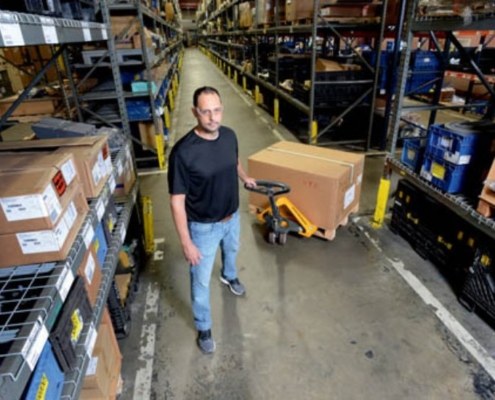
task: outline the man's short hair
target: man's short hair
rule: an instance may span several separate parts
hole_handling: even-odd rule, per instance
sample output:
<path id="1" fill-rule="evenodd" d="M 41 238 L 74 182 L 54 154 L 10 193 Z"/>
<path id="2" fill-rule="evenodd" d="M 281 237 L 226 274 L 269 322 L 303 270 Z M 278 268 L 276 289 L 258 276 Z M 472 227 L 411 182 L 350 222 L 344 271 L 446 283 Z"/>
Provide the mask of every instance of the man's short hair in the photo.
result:
<path id="1" fill-rule="evenodd" d="M 208 86 L 204 86 L 195 90 L 193 97 L 193 103 L 194 107 L 197 107 L 198 103 L 198 99 L 200 95 L 204 93 L 207 94 L 216 94 L 220 99 L 220 95 L 217 89 Z"/>

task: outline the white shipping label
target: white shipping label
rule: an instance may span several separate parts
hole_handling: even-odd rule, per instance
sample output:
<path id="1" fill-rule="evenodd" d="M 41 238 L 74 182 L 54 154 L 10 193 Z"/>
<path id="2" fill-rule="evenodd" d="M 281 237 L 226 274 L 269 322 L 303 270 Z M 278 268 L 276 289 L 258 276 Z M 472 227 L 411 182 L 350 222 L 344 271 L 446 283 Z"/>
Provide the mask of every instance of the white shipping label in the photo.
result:
<path id="1" fill-rule="evenodd" d="M 357 178 L 357 183 L 359 186 L 362 182 L 363 175 L 361 174 L 359 174 Z"/>
<path id="2" fill-rule="evenodd" d="M 104 162 L 105 164 L 106 173 L 107 175 L 111 173 L 113 169 L 111 157 L 108 156 L 105 160 Z"/>
<path id="3" fill-rule="evenodd" d="M 77 218 L 77 210 L 75 206 L 74 202 L 71 202 L 67 208 L 67 209 L 64 215 L 64 219 L 67 227 L 70 230 L 73 226 Z"/>
<path id="4" fill-rule="evenodd" d="M 45 190 L 42 195 L 43 201 L 48 211 L 49 216 L 52 223 L 56 221 L 62 212 L 62 208 L 59 201 L 57 196 L 51 184 L 50 183 Z"/>
<path id="5" fill-rule="evenodd" d="M 345 209 L 354 201 L 355 197 L 355 186 L 354 184 L 345 192 L 344 201 L 344 209 Z"/>
<path id="6" fill-rule="evenodd" d="M 113 175 L 112 174 L 109 178 L 109 184 L 110 192 L 113 193 L 114 193 L 116 187 L 116 183 L 115 179 Z"/>
<path id="7" fill-rule="evenodd" d="M 73 274 L 69 267 L 64 267 L 64 269 L 59 278 L 56 285 L 57 289 L 62 300 L 64 302 L 66 298 L 75 279 Z"/>
<path id="8" fill-rule="evenodd" d="M 95 270 L 95 261 L 92 254 L 90 253 L 85 267 L 84 269 L 84 273 L 89 284 L 91 286 L 92 282 Z"/>
<path id="9" fill-rule="evenodd" d="M 98 165 L 100 169 L 100 173 L 101 177 L 105 177 L 107 174 L 107 166 L 103 157 L 103 153 L 101 151 L 98 155 Z"/>
<path id="10" fill-rule="evenodd" d="M 59 247 L 61 250 L 69 233 L 69 228 L 66 224 L 65 217 L 59 221 L 59 222 L 55 228 L 54 231 L 57 242 L 58 241 Z"/>
<path id="11" fill-rule="evenodd" d="M 8 197 L 1 198 L 0 203 L 6 218 L 8 222 L 48 217 L 48 212 L 43 202 L 42 195 L 31 195 Z"/>
<path id="12" fill-rule="evenodd" d="M 53 23 L 53 19 L 44 17 L 40 17 L 40 19 L 43 25 L 42 26 L 43 34 L 45 41 L 46 44 L 55 44 L 59 43 L 56 28 L 54 25 L 50 25 Z"/>
<path id="13" fill-rule="evenodd" d="M 102 177 L 100 167 L 97 161 L 93 166 L 92 171 L 92 175 L 94 184 L 97 185 L 100 181 Z"/>
<path id="14" fill-rule="evenodd" d="M 89 362 L 86 371 L 86 376 L 91 376 L 96 374 L 97 367 L 98 363 L 98 357 L 92 357 Z"/>
<path id="15" fill-rule="evenodd" d="M 92 355 L 96 340 L 97 336 L 97 332 L 93 323 L 91 323 L 86 339 L 85 346 L 88 356 Z M 94 368 L 95 370 L 91 375 L 95 373 L 96 372 L 96 367 L 97 361 Z M 88 368 L 89 370 L 89 365 Z"/>
<path id="16" fill-rule="evenodd" d="M 85 228 L 84 228 L 82 233 L 86 249 L 89 249 L 95 235 L 94 230 L 92 225 L 88 223 Z"/>
<path id="17" fill-rule="evenodd" d="M 61 168 L 61 171 L 67 185 L 71 185 L 70 184 L 75 177 L 76 175 L 76 170 L 75 168 L 72 160 L 69 160 L 63 164 Z"/>
<path id="18" fill-rule="evenodd" d="M 59 240 L 54 232 L 50 230 L 43 230 L 45 231 L 40 231 L 17 233 L 16 235 L 18 242 L 23 254 L 33 254 L 49 252 L 56 252 L 60 251 L 61 247 L 59 244 Z"/>
<path id="19" fill-rule="evenodd" d="M 32 371 L 33 370 L 40 356 L 46 342 L 48 338 L 48 332 L 41 319 L 40 316 L 37 321 L 25 343 L 22 350 L 22 354 L 25 358 L 27 363 Z"/>
<path id="20" fill-rule="evenodd" d="M 105 211 L 105 203 L 102 198 L 101 197 L 97 204 L 96 208 L 97 216 L 98 220 L 101 221 Z"/>
<path id="21" fill-rule="evenodd" d="M 16 23 L 0 23 L 0 33 L 2 37 L 5 47 L 16 46 L 24 46 L 24 41 L 22 31 L 20 25 Z"/>

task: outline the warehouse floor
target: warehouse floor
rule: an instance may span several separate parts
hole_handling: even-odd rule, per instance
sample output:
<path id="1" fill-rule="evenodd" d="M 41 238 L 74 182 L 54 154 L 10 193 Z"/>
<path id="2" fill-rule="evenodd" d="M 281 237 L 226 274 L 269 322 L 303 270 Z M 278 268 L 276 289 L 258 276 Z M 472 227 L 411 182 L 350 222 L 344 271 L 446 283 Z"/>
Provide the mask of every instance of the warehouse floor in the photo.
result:
<path id="1" fill-rule="evenodd" d="M 217 351 L 211 356 L 203 355 L 196 346 L 189 301 L 189 273 L 170 216 L 165 173 L 141 177 L 141 193 L 152 197 L 158 252 L 141 275 L 139 292 L 132 306 L 132 327 L 130 336 L 122 341 L 124 390 L 121 399 L 231 400 L 240 399 L 491 399 L 495 397 L 495 384 L 490 376 L 495 376 L 495 340 L 492 329 L 476 315 L 468 312 L 459 304 L 448 285 L 432 265 L 420 258 L 405 241 L 391 233 L 386 226 L 378 230 L 371 229 L 369 222 L 384 159 L 367 156 L 360 215 L 338 230 L 335 240 L 329 242 L 314 238 L 289 237 L 286 246 L 272 246 L 264 241 L 261 227 L 248 211 L 247 192 L 241 192 L 242 246 L 238 261 L 239 276 L 247 288 L 247 297 L 237 299 L 218 281 L 219 259 L 211 283 L 211 299 L 214 323 L 212 332 L 217 343 Z M 173 124 L 172 142 L 196 125 L 191 112 L 192 94 L 195 88 L 206 84 L 219 88 L 225 105 L 224 124 L 235 129 L 239 138 L 241 158 L 245 165 L 247 156 L 281 139 L 296 140 L 280 126 L 274 132 L 269 116 L 258 108 L 199 51 L 186 50 Z"/>

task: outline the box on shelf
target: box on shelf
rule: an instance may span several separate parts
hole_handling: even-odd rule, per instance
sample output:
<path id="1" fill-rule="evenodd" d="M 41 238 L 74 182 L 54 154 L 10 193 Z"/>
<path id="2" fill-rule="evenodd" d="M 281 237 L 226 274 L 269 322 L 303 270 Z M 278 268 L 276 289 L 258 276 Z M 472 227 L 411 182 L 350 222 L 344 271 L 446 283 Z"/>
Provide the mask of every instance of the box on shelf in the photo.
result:
<path id="1" fill-rule="evenodd" d="M 132 275 L 131 273 L 127 273 L 125 274 L 116 274 L 114 278 L 120 297 L 120 299 L 122 306 L 125 306 L 126 300 L 128 296 L 131 282 L 132 280 Z"/>
<path id="2" fill-rule="evenodd" d="M 0 156 L 0 180 L 2 184 L 0 191 L 0 234 L 19 232 L 31 230 L 50 229 L 54 228 L 64 211 L 72 200 L 76 191 L 80 189 L 80 182 L 76 173 L 72 156 L 68 155 L 26 154 L 17 155 L 8 153 Z"/>
<path id="3" fill-rule="evenodd" d="M 490 217 L 493 213 L 493 208 L 495 208 L 495 158 L 490 169 L 479 198 L 480 198 L 480 203 L 478 206 L 478 211 L 482 214 Z M 488 208 L 488 210 L 483 210 L 484 208 Z M 486 202 L 488 204 L 482 204 Z"/>
<path id="4" fill-rule="evenodd" d="M 0 151 L 15 151 L 17 152 L 38 150 L 51 151 L 57 154 L 72 154 L 74 159 L 78 175 L 83 183 L 83 188 L 85 196 L 89 198 L 97 197 L 103 188 L 107 179 L 112 171 L 112 164 L 106 136 L 94 136 L 82 137 L 49 139 L 25 141 L 0 143 Z"/>
<path id="5" fill-rule="evenodd" d="M 287 21 L 296 21 L 302 19 L 313 19 L 313 8 L 314 2 L 311 0 L 287 0 L 286 3 L 285 13 Z"/>
<path id="6" fill-rule="evenodd" d="M 102 274 L 101 267 L 99 263 L 94 249 L 90 247 L 86 252 L 78 270 L 78 275 L 82 277 L 84 281 L 84 285 L 91 305 L 93 307 L 95 306 L 99 291 L 102 279 Z"/>
<path id="7" fill-rule="evenodd" d="M 134 162 L 131 155 L 130 151 L 125 151 L 125 158 L 122 163 L 117 165 L 117 169 L 116 186 L 114 193 L 114 197 L 122 197 L 128 195 L 133 187 L 136 180 L 136 174 L 134 168 Z"/>
<path id="8" fill-rule="evenodd" d="M 252 26 L 253 22 L 251 7 L 249 2 L 244 2 L 239 4 L 239 24 L 241 28 L 249 28 Z"/>
<path id="9" fill-rule="evenodd" d="M 325 230 L 334 230 L 353 212 L 357 211 L 359 203 L 364 164 L 364 156 L 357 154 L 318 147 L 297 143 L 282 141 L 252 155 L 248 159 L 249 175 L 257 179 L 282 181 L 291 187 L 291 191 L 287 196 L 295 205 L 309 220 L 313 224 Z M 268 197 L 251 192 L 249 196 L 249 204 L 257 208 L 265 208 L 268 204 Z"/>
<path id="10" fill-rule="evenodd" d="M 11 115 L 13 117 L 25 116 L 30 115 L 50 115 L 54 114 L 59 103 L 59 99 L 55 98 L 44 97 L 37 99 L 27 99 L 20 103 L 20 104 L 14 111 Z M 18 95 L 0 99 L 0 115 L 4 114 L 17 99 Z"/>
<path id="11" fill-rule="evenodd" d="M 111 27 L 112 35 L 121 39 L 131 38 L 134 35 L 139 32 L 139 24 L 137 18 L 134 16 L 111 16 L 111 24 L 110 22 Z"/>
<path id="12" fill-rule="evenodd" d="M 35 134 L 31 127 L 31 123 L 16 123 L 16 124 L 4 130 L 0 133 L 2 141 L 5 142 L 17 141 L 30 140 L 34 139 Z"/>
<path id="13" fill-rule="evenodd" d="M 88 206 L 85 198 L 80 188 L 76 188 L 73 197 L 57 222 L 53 229 L 35 230 L 4 234 L 0 235 L 0 248 L 9 249 L 9 251 L 4 253 L 0 259 L 0 267 L 9 267 L 19 265 L 58 261 L 66 258 L 88 212 Z"/>
<path id="14" fill-rule="evenodd" d="M 115 335 L 107 308 L 105 308 L 103 314 L 92 356 L 88 366 L 84 380 L 80 398 L 90 400 L 104 400 L 111 399 L 116 397 L 118 384 L 120 380 L 120 374 L 122 357 L 117 340 Z"/>
<path id="15" fill-rule="evenodd" d="M 172 2 L 166 2 L 165 5 L 165 9 L 166 21 L 173 21 L 175 16 L 173 4 Z"/>
<path id="16" fill-rule="evenodd" d="M 157 133 L 155 129 L 155 126 L 153 122 L 139 122 L 138 125 L 140 137 L 141 141 L 143 145 L 143 149 L 151 148 L 157 150 L 157 143 L 156 139 Z M 164 133 L 163 121 L 159 118 L 158 123 L 159 135 Z"/>

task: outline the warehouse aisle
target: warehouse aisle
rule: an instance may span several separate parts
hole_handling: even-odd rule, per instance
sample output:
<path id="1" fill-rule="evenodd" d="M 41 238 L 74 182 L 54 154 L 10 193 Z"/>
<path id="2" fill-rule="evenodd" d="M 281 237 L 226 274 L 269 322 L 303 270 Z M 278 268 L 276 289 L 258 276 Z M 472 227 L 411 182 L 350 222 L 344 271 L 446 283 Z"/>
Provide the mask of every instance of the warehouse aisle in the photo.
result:
<path id="1" fill-rule="evenodd" d="M 240 278 L 247 286 L 247 297 L 237 299 L 218 281 L 219 259 L 216 264 L 211 284 L 211 298 L 214 324 L 212 330 L 218 349 L 213 356 L 205 356 L 197 348 L 190 310 L 188 269 L 171 221 L 165 174 L 142 177 L 142 193 L 152 197 L 155 217 L 155 238 L 159 238 L 157 260 L 151 261 L 141 276 L 140 291 L 132 306 L 132 329 L 130 337 L 122 341 L 124 390 L 121 399 L 231 400 L 240 399 L 319 399 L 469 399 L 492 398 L 493 382 L 436 317 L 433 309 L 420 298 L 398 273 L 402 267 L 418 270 L 426 264 L 400 240 L 385 229 L 375 232 L 368 228 L 365 216 L 338 230 L 334 241 L 290 237 L 286 246 L 271 246 L 263 240 L 261 227 L 248 212 L 246 191 L 241 192 L 242 244 L 238 264 Z M 249 155 L 283 138 L 294 140 L 282 127 L 274 135 L 268 117 L 246 100 L 205 56 L 197 50 L 190 49 L 185 54 L 172 141 L 177 139 L 195 125 L 191 112 L 192 94 L 195 88 L 207 84 L 218 88 L 225 104 L 224 124 L 235 129 L 239 139 L 241 157 L 245 165 Z M 381 170 L 382 160 L 367 159 L 362 209 L 371 210 L 377 175 L 372 173 Z M 425 284 L 434 283 L 442 293 L 448 293 L 434 272 L 428 271 L 429 276 L 422 280 Z M 459 312 L 469 324 L 478 318 L 462 311 L 459 305 L 452 305 L 450 312 Z M 481 335 L 490 336 L 483 324 L 479 324 Z"/>

